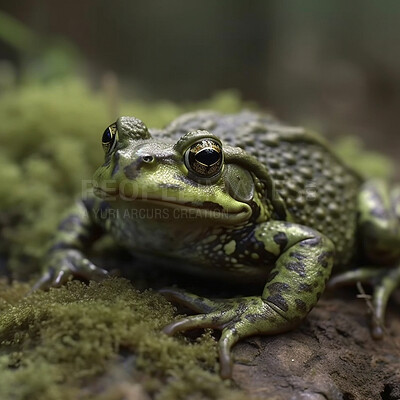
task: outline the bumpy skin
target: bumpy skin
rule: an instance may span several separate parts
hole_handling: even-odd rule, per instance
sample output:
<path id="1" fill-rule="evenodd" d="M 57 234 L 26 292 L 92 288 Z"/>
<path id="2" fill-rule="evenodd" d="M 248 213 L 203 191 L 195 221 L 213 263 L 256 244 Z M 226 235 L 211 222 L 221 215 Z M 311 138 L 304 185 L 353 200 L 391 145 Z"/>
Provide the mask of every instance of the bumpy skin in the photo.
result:
<path id="1" fill-rule="evenodd" d="M 380 182 L 365 182 L 336 157 L 322 139 L 301 129 L 284 126 L 269 116 L 246 112 L 235 115 L 222 115 L 212 112 L 200 112 L 181 116 L 164 129 L 150 132 L 142 122 L 134 118 L 122 117 L 103 134 L 105 162 L 95 173 L 94 193 L 78 203 L 61 225 L 46 261 L 47 271 L 35 288 L 63 285 L 72 275 L 95 280 L 107 275 L 106 271 L 93 265 L 82 253 L 87 245 L 103 233 L 109 233 L 138 256 L 152 257 L 157 262 L 203 274 L 213 279 L 264 280 L 265 286 L 262 295 L 224 300 L 209 300 L 177 289 L 166 289 L 162 291 L 169 300 L 182 303 L 200 314 L 169 324 L 164 331 L 169 334 L 193 328 L 208 327 L 222 330 L 219 346 L 222 377 L 230 377 L 232 371 L 231 348 L 240 338 L 257 334 L 273 334 L 289 330 L 299 324 L 317 302 L 330 276 L 333 265 L 346 265 L 352 260 L 388 263 L 386 268 L 364 268 L 335 276 L 330 286 L 361 280 L 375 282 L 374 302 L 375 306 L 374 336 L 381 336 L 385 308 L 389 295 L 400 282 L 400 268 L 391 268 L 399 257 L 400 192 L 398 188 L 391 191 Z"/>

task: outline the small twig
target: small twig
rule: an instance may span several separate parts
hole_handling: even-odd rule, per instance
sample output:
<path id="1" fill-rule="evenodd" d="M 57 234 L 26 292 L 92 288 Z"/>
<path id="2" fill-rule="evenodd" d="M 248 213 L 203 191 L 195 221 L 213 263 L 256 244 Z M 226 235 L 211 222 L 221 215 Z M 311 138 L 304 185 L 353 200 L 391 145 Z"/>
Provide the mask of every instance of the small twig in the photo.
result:
<path id="1" fill-rule="evenodd" d="M 372 315 L 373 321 L 374 319 L 375 324 L 379 324 L 375 315 L 374 308 L 374 307 L 371 300 L 372 296 L 366 293 L 360 281 L 359 280 L 356 284 L 359 293 L 356 298 L 359 298 L 364 299 L 369 311 Z M 389 339 L 397 350 L 400 350 L 400 346 L 394 339 L 390 337 L 389 332 L 385 326 L 381 326 L 384 333 Z"/>
<path id="2" fill-rule="evenodd" d="M 359 293 L 357 296 L 357 298 L 363 298 L 361 299 L 371 300 L 372 298 L 372 296 L 366 293 L 360 281 L 359 281 L 356 283 Z M 366 301 L 367 304 L 371 311 L 372 310 L 373 312 L 373 306 L 371 302 L 370 301 Z"/>
<path id="3" fill-rule="evenodd" d="M 371 300 L 372 298 L 372 296 L 366 293 L 360 281 L 359 280 L 356 284 L 359 294 L 357 295 L 357 299 L 358 298 L 364 299 L 366 304 L 368 308 L 370 313 L 372 313 L 372 316 L 374 320 L 374 322 L 378 324 L 378 322 L 375 315 L 374 308 L 374 307 Z M 383 327 L 383 329 L 385 332 L 385 334 L 387 333 L 385 330 L 385 327 Z"/>

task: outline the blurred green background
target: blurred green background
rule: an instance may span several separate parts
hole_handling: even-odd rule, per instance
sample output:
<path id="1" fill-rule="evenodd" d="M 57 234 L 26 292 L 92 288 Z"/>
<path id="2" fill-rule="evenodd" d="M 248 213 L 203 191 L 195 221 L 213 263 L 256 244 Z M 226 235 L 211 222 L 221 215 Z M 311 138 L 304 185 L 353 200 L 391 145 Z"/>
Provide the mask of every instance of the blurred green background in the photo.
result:
<path id="1" fill-rule="evenodd" d="M 0 8 L 34 31 L 38 36 L 36 40 L 15 46 L 16 38 L 0 45 L 0 58 L 17 67 L 17 79 L 19 79 L 27 62 L 32 62 L 38 75 L 45 79 L 57 72 L 48 63 L 60 63 L 59 70 L 71 65 L 57 46 L 63 45 L 63 50 L 80 57 L 80 66 L 94 87 L 99 86 L 107 73 L 112 72 L 118 77 L 120 90 L 128 96 L 144 99 L 164 99 L 182 102 L 204 99 L 219 90 L 236 88 L 243 97 L 271 110 L 283 119 L 298 124 L 306 124 L 332 134 L 351 132 L 364 137 L 369 146 L 386 151 L 396 157 L 400 142 L 397 128 L 400 124 L 400 55 L 399 47 L 400 31 L 400 2 L 396 0 L 321 1 L 317 0 L 292 1 L 266 0 L 183 1 L 171 0 L 130 1 L 116 0 L 56 1 L 52 0 L 10 1 L 1 0 Z M 38 57 L 47 50 L 47 58 L 39 62 Z"/>

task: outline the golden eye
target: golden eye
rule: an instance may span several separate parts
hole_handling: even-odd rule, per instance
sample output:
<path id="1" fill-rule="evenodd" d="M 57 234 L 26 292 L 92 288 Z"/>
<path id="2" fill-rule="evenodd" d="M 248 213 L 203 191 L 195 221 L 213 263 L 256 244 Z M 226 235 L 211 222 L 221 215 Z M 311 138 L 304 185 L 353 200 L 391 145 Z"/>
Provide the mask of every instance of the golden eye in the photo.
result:
<path id="1" fill-rule="evenodd" d="M 185 153 L 185 164 L 189 171 L 193 172 L 196 175 L 201 178 L 211 178 L 217 175 L 221 172 L 223 164 L 223 151 L 220 143 L 212 139 L 202 139 L 192 145 Z"/>
<path id="2" fill-rule="evenodd" d="M 104 150 L 106 154 L 112 151 L 114 148 L 118 138 L 118 133 L 116 123 L 115 123 L 106 128 L 106 129 L 103 134 L 102 139 L 102 145 Z"/>

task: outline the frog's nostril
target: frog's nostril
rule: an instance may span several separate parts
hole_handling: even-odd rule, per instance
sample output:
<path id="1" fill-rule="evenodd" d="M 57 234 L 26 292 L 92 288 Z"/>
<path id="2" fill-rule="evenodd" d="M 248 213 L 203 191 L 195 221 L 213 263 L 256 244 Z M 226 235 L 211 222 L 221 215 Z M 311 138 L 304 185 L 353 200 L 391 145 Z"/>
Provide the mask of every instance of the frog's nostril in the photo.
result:
<path id="1" fill-rule="evenodd" d="M 142 158 L 143 162 L 148 163 L 150 163 L 154 161 L 154 157 L 150 155 L 146 155 L 142 156 Z"/>

